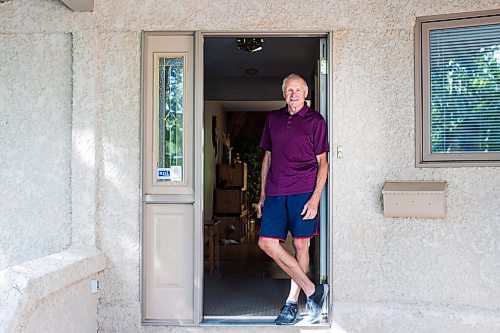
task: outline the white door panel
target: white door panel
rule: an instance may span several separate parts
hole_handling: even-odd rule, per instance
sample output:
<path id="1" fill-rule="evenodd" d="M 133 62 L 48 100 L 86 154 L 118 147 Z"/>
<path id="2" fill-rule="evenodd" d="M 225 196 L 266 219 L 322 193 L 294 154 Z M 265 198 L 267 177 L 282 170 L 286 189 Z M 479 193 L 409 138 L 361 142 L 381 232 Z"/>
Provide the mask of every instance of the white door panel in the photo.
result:
<path id="1" fill-rule="evenodd" d="M 143 262 L 145 293 L 145 305 L 144 320 L 165 320 L 183 322 L 193 322 L 193 244 L 191 240 L 193 233 L 193 206 L 186 204 L 145 204 L 143 226 Z"/>

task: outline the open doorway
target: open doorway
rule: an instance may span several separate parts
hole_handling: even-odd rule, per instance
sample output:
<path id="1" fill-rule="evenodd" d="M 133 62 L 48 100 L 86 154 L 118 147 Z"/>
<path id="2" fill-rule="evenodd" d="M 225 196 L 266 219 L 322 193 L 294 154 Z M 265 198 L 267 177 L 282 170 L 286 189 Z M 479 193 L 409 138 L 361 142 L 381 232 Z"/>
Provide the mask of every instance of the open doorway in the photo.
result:
<path id="1" fill-rule="evenodd" d="M 297 37 L 257 37 L 253 42 L 262 43 L 262 50 L 253 52 L 243 46 L 238 36 L 204 37 L 204 126 L 205 130 L 204 155 L 204 258 L 203 315 L 204 321 L 219 322 L 243 321 L 272 323 L 288 294 L 290 283 L 289 277 L 265 254 L 257 246 L 260 219 L 255 208 L 260 194 L 260 169 L 263 152 L 258 146 L 267 114 L 271 111 L 285 106 L 281 90 L 282 78 L 291 73 L 297 73 L 307 81 L 309 88 L 308 105 L 317 110 L 321 108 L 320 102 L 321 70 L 321 47 L 325 45 L 325 39 L 319 36 Z M 327 230 L 322 230 L 319 237 L 312 238 L 310 246 L 310 266 L 308 274 L 312 280 L 318 282 L 325 278 L 327 249 L 321 244 L 320 237 L 327 237 Z M 293 248 L 289 239 L 282 245 L 293 254 Z M 299 299 L 300 308 L 304 310 L 305 299 Z M 326 206 L 326 199 L 321 205 Z"/>

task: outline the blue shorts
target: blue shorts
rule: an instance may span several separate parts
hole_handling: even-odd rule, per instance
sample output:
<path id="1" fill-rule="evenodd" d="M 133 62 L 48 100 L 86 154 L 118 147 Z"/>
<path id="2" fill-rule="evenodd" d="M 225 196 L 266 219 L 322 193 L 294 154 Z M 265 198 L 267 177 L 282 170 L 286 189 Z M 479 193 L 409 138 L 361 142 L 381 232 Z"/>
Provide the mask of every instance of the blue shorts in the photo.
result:
<path id="1" fill-rule="evenodd" d="M 262 212 L 262 218 L 260 232 L 260 237 L 279 239 L 282 243 L 287 239 L 288 230 L 294 238 L 311 238 L 318 234 L 318 214 L 314 219 L 308 220 L 303 220 L 301 213 L 306 202 L 310 199 L 312 192 L 292 195 L 276 196 L 266 196 Z"/>

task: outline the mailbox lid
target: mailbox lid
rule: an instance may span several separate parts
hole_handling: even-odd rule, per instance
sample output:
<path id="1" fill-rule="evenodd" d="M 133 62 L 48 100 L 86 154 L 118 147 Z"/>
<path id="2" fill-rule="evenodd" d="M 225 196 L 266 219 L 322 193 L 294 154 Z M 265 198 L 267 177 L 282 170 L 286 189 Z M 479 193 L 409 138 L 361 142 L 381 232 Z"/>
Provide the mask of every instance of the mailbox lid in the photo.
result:
<path id="1" fill-rule="evenodd" d="M 384 194 L 398 193 L 405 192 L 413 192 L 438 193 L 442 193 L 446 191 L 447 185 L 447 181 L 386 181 L 382 190 L 383 195 Z"/>
<path id="2" fill-rule="evenodd" d="M 383 207 L 385 217 L 404 217 L 427 218 L 444 218 L 446 215 L 446 191 L 447 185 L 446 181 L 387 181 L 384 185 L 382 192 L 383 194 Z"/>

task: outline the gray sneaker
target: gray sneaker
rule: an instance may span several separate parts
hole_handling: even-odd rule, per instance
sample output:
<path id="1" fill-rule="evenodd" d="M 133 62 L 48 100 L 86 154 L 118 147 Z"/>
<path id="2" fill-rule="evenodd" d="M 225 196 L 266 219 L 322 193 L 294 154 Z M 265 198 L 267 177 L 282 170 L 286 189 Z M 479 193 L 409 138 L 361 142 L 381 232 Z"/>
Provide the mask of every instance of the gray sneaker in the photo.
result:
<path id="1" fill-rule="evenodd" d="M 307 306 L 311 309 L 311 313 L 306 319 L 305 317 L 305 322 L 310 323 L 310 324 L 319 322 L 323 305 L 329 289 L 327 284 L 321 284 L 315 286 L 315 293 L 307 298 Z"/>
<path id="2" fill-rule="evenodd" d="M 285 303 L 285 304 L 280 310 L 280 312 L 275 321 L 276 326 L 277 325 L 292 325 L 296 323 L 297 321 L 298 305 L 293 303 Z"/>

